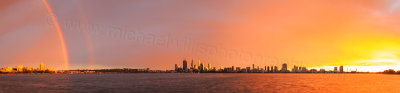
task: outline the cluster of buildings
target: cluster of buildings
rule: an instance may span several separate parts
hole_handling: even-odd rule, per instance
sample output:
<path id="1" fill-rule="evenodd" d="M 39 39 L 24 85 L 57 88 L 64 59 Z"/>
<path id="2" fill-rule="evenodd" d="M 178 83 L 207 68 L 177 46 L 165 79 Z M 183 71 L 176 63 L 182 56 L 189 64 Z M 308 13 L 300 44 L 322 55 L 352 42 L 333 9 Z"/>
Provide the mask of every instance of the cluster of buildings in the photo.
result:
<path id="1" fill-rule="evenodd" d="M 9 67 L 5 67 L 1 68 L 0 72 L 3 73 L 50 73 L 54 72 L 54 69 L 52 68 L 47 68 L 43 65 L 45 64 L 40 64 L 39 68 L 28 67 L 20 66 L 16 67 L 18 68 Z"/>
<path id="2" fill-rule="evenodd" d="M 344 71 L 343 66 L 336 67 L 335 66 L 333 71 L 327 71 L 324 69 L 316 70 L 318 69 L 308 69 L 305 67 L 295 66 L 290 70 L 289 71 L 288 66 L 286 63 L 282 64 L 281 68 L 279 70 L 278 66 L 257 66 L 257 68 L 254 64 L 250 67 L 246 67 L 244 68 L 232 66 L 230 67 L 212 67 L 211 64 L 205 64 L 200 62 L 200 60 L 199 59 L 198 64 L 195 64 L 192 58 L 192 61 L 191 59 L 190 67 L 188 67 L 188 61 L 185 59 L 184 58 L 182 65 L 183 66 L 178 66 L 178 64 L 175 64 L 175 68 L 174 72 L 192 72 L 211 73 L 291 73 L 289 72 L 296 73 L 344 73 Z"/>
<path id="3" fill-rule="evenodd" d="M 387 69 L 389 70 L 385 70 L 381 73 L 388 74 L 400 74 L 400 70 L 396 71 L 393 69 Z"/>

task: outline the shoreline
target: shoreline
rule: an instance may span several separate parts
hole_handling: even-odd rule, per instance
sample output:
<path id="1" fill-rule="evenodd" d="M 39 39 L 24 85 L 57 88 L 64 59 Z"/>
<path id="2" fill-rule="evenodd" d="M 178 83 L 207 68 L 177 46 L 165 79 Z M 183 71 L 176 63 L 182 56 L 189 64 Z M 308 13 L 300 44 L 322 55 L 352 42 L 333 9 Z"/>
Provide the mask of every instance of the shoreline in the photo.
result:
<path id="1" fill-rule="evenodd" d="M 108 72 L 106 73 L 0 73 L 0 75 L 28 75 L 45 74 L 50 74 L 48 75 L 53 74 L 51 75 L 58 74 L 391 74 L 389 73 L 373 72 L 365 72 L 349 73 L 174 73 L 160 72 L 162 73 L 158 72 L 149 72 L 139 73 L 141 72 L 137 73 L 121 73 L 117 72 L 113 73 L 112 72 Z M 400 74 L 393 74 L 396 75 L 400 75 Z"/>

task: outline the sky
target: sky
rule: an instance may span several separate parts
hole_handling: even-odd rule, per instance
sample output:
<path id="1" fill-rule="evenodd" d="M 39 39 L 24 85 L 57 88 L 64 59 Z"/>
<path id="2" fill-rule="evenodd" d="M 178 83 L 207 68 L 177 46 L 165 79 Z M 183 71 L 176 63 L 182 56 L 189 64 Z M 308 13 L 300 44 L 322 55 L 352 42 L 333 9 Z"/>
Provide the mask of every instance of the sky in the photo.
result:
<path id="1" fill-rule="evenodd" d="M 231 66 L 246 67 L 254 64 L 261 67 L 266 66 L 276 66 L 280 67 L 282 63 L 288 63 L 290 69 L 294 65 L 315 68 L 333 69 L 333 66 L 343 65 L 352 71 L 357 67 L 361 71 L 381 71 L 385 69 L 393 69 L 400 70 L 400 26 L 400 0 L 347 0 L 343 1 L 331 0 L 310 0 L 306 1 L 290 0 L 257 0 L 245 1 L 241 0 L 199 1 L 172 0 L 166 1 L 132 0 L 47 0 L 6 0 L 0 2 L 0 67 L 15 67 L 20 65 L 32 67 L 37 67 L 41 63 L 59 70 L 66 69 L 130 68 L 147 68 L 163 70 L 174 68 L 174 64 L 182 65 L 182 59 L 194 60 L 195 65 L 199 60 L 203 63 L 218 67 L 223 66 Z"/>

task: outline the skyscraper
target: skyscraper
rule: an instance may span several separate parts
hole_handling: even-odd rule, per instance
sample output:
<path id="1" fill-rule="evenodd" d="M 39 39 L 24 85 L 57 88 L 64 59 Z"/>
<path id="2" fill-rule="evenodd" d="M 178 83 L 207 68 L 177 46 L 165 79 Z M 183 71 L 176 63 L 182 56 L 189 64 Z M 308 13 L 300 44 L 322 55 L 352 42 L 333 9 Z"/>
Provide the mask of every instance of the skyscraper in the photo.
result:
<path id="1" fill-rule="evenodd" d="M 270 72 L 270 68 L 271 67 L 267 66 L 267 70 L 265 71 Z"/>
<path id="2" fill-rule="evenodd" d="M 282 65 L 281 72 L 286 72 L 287 70 L 287 64 L 285 63 L 283 64 Z"/>
<path id="3" fill-rule="evenodd" d="M 339 69 L 342 74 L 344 71 L 343 65 L 342 67 L 341 65 Z"/>
<path id="4" fill-rule="evenodd" d="M 252 69 L 254 73 L 255 71 L 255 66 L 256 65 L 252 64 Z"/>
<path id="5" fill-rule="evenodd" d="M 212 68 L 210 63 L 209 65 L 208 63 L 208 68 L 211 69 Z"/>
<path id="6" fill-rule="evenodd" d="M 179 65 L 175 64 L 175 71 L 178 71 L 178 66 Z"/>
<path id="7" fill-rule="evenodd" d="M 202 72 L 204 72 L 204 65 L 201 63 L 199 67 L 201 69 L 198 69 Z"/>
<path id="8" fill-rule="evenodd" d="M 267 71 L 267 66 L 265 66 L 264 69 L 264 71 Z"/>
<path id="9" fill-rule="evenodd" d="M 191 63 L 191 68 L 194 69 L 194 63 L 192 58 Z"/>
<path id="10" fill-rule="evenodd" d="M 201 63 L 199 59 L 198 64 L 198 68 L 200 71 L 200 67 Z"/>
<path id="11" fill-rule="evenodd" d="M 189 70 L 187 68 L 187 62 L 185 58 L 183 61 L 183 70 L 185 71 Z"/>
<path id="12" fill-rule="evenodd" d="M 276 66 L 274 66 L 274 70 L 276 71 L 273 72 L 278 72 L 278 67 Z"/>
<path id="13" fill-rule="evenodd" d="M 274 69 L 272 65 L 271 68 L 270 72 L 274 72 Z"/>

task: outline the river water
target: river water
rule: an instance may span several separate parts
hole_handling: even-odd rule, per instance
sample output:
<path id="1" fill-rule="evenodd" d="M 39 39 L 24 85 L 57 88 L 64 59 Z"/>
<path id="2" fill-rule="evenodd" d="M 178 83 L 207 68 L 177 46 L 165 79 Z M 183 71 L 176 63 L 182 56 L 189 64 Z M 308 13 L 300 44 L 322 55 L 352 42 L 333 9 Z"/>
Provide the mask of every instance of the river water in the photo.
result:
<path id="1" fill-rule="evenodd" d="M 101 93 L 170 93 L 174 92 L 205 93 L 245 93 L 266 93 L 270 92 L 274 93 L 289 92 L 287 93 L 310 92 L 364 92 L 368 93 L 373 92 L 386 92 L 395 93 L 400 91 L 400 75 L 376 74 L 283 74 L 273 74 L 269 73 L 265 74 L 261 73 L 205 73 L 197 74 L 189 73 L 133 73 L 131 74 L 29 74 L 7 75 L 0 75 L 0 92 L 4 93 L 84 93 L 88 92 Z"/>

